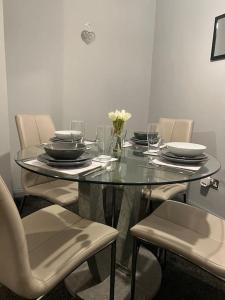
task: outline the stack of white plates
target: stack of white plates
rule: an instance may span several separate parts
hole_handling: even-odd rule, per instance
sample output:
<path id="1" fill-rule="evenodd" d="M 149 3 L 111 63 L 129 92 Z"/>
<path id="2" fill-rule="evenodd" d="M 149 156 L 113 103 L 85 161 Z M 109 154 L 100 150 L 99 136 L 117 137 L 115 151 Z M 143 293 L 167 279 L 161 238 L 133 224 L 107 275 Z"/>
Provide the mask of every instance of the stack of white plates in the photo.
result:
<path id="1" fill-rule="evenodd" d="M 69 130 L 62 130 L 60 131 L 55 131 L 54 134 L 55 136 L 53 138 L 49 139 L 54 142 L 58 142 L 62 141 L 65 142 L 80 141 L 82 137 L 82 135 L 81 131 Z"/>
<path id="2" fill-rule="evenodd" d="M 57 138 L 62 139 L 67 139 L 73 137 L 80 137 L 81 135 L 81 131 L 69 130 L 63 130 L 61 131 L 55 131 L 54 133 Z"/>
<path id="3" fill-rule="evenodd" d="M 161 153 L 162 158 L 167 159 L 167 160 L 179 163 L 187 163 L 191 164 L 200 163 L 207 161 L 208 157 L 207 156 L 204 152 L 205 151 L 207 147 L 206 146 L 192 143 L 175 142 L 171 142 L 166 144 L 166 149 Z"/>

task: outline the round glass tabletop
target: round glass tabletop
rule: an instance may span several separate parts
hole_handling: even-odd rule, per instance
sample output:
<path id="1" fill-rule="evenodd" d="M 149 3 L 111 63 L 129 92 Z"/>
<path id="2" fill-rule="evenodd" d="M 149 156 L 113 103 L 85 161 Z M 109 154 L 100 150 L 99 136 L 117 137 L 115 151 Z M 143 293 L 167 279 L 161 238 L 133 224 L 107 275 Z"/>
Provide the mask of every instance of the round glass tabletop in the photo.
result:
<path id="1" fill-rule="evenodd" d="M 37 161 L 38 156 L 44 153 L 44 150 L 42 146 L 35 146 L 19 151 L 18 153 L 16 161 L 18 165 L 25 169 L 38 174 L 59 179 L 81 182 L 116 185 L 156 185 L 178 183 L 194 181 L 210 176 L 219 171 L 220 167 L 220 163 L 216 158 L 207 153 L 208 159 L 204 164 L 200 165 L 200 169 L 196 171 L 184 170 L 184 169 L 165 166 L 155 166 L 148 163 L 149 159 L 148 155 L 143 155 L 143 147 L 137 148 L 124 148 L 120 159 L 116 161 L 110 162 L 110 167 L 102 170 L 97 170 L 89 174 L 86 171 L 77 175 L 69 174 L 65 172 L 60 168 L 50 167 L 46 165 L 38 166 L 28 164 L 32 160 Z M 89 151 L 90 156 L 95 157 L 98 155 L 94 146 L 93 145 Z"/>

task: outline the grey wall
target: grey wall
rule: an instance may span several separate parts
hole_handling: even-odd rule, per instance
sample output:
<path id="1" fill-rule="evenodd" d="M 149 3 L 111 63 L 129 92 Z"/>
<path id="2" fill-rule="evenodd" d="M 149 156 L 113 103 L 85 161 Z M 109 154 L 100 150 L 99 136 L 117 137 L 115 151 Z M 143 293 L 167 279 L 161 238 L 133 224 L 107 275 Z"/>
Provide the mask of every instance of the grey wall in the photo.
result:
<path id="1" fill-rule="evenodd" d="M 81 119 L 87 121 L 87 131 L 89 135 L 94 134 L 96 125 L 108 122 L 107 113 L 112 110 L 125 108 L 134 115 L 128 125 L 132 128 L 142 128 L 146 126 L 150 93 L 151 71 L 151 64 L 153 43 L 155 8 L 155 0 L 115 0 L 102 1 L 82 0 L 75 1 L 69 0 L 4 0 L 6 53 L 8 88 L 9 116 L 14 189 L 17 193 L 20 189 L 20 169 L 16 166 L 14 159 L 16 152 L 19 148 L 19 143 L 14 118 L 17 113 L 46 113 L 52 116 L 58 128 L 68 128 L 71 119 Z M 81 40 L 80 35 L 86 22 L 90 22 L 96 34 L 96 41 L 88 46 Z"/>
<path id="2" fill-rule="evenodd" d="M 12 171 L 14 178 L 14 187 L 16 191 L 20 188 L 19 179 L 20 170 L 15 165 L 13 158 L 19 146 L 14 121 L 14 115 L 21 112 L 30 113 L 47 113 L 51 114 L 58 128 L 68 127 L 71 119 L 82 119 L 88 122 L 88 134 L 93 134 L 97 124 L 107 122 L 107 112 L 119 108 L 124 108 L 134 114 L 129 123 L 130 128 L 145 128 L 148 119 L 157 120 L 160 116 L 188 118 L 194 119 L 195 123 L 194 141 L 208 145 L 209 152 L 215 155 L 221 160 L 222 170 L 217 176 L 220 180 L 220 191 L 209 191 L 208 197 L 200 196 L 198 183 L 192 184 L 190 201 L 225 216 L 224 181 L 225 147 L 224 138 L 225 120 L 223 116 L 225 105 L 225 87 L 224 83 L 225 73 L 225 61 L 209 62 L 214 20 L 215 16 L 224 13 L 224 0 L 201 0 L 197 1 L 157 0 L 157 14 L 155 23 L 155 0 L 111 0 L 103 1 L 79 0 L 75 1 L 69 0 L 4 0 L 5 38 L 8 91 L 8 106 L 5 87 L 6 83 L 4 69 L 4 46 L 1 42 L 0 58 L 1 62 L 1 97 L 0 126 L 5 129 L 0 132 L 5 144 L 0 146 L 0 154 L 3 158 L 0 162 L 1 169 L 5 177 L 9 179 L 9 148 L 12 152 Z M 90 22 L 96 34 L 96 41 L 88 46 L 81 41 L 80 34 L 86 22 Z M 9 147 L 9 139 L 7 109 L 9 109 L 10 137 L 11 143 Z M 155 30 L 154 49 L 152 58 L 154 26 Z M 1 40 L 3 40 L 3 28 L 1 23 Z"/>
<path id="3" fill-rule="evenodd" d="M 224 0 L 217 0 L 213 1 L 209 0 L 190 0 L 186 1 L 174 0 L 157 0 L 156 26 L 153 57 L 151 91 L 150 108 L 149 112 L 150 118 L 156 120 L 161 116 L 193 119 L 195 123 L 193 141 L 208 145 L 208 152 L 215 155 L 221 161 L 222 169 L 220 173 L 215 176 L 220 179 L 220 188 L 218 192 L 211 190 L 207 197 L 201 196 L 199 192 L 199 183 L 192 184 L 189 200 L 193 203 L 206 208 L 224 217 L 225 217 L 225 182 L 224 178 L 225 172 L 225 120 L 224 116 L 225 106 L 225 86 L 224 82 L 225 74 L 225 60 L 214 62 L 210 62 L 210 56 L 214 22 L 215 16 L 224 13 Z"/>
<path id="4" fill-rule="evenodd" d="M 9 132 L 8 113 L 7 90 L 6 74 L 5 57 L 4 31 L 3 14 L 3 7 L 2 0 L 0 0 L 0 57 L 0 141 L 1 139 L 0 146 L 0 174 L 6 182 L 9 188 L 11 188 L 10 160 Z"/>
<path id="5" fill-rule="evenodd" d="M 151 64 L 153 43 L 155 8 L 155 0 L 94 0 L 64 0 L 64 67 L 63 114 L 64 128 L 68 127 L 72 119 L 81 119 L 87 121 L 87 129 L 88 135 L 93 135 L 95 131 L 96 125 L 100 125 L 108 122 L 107 113 L 112 110 L 124 108 L 134 115 L 129 122 L 129 128 L 145 128 L 147 120 L 150 92 L 151 70 Z M 80 38 L 81 31 L 85 29 L 84 24 L 89 21 L 96 34 L 96 38 L 95 42 L 87 46 Z"/>
<path id="6" fill-rule="evenodd" d="M 14 118 L 17 113 L 39 113 L 50 114 L 53 118 L 57 127 L 61 128 L 62 108 L 62 91 L 63 37 L 63 8 L 61 0 L 5 0 L 4 5 L 5 37 L 8 90 L 9 117 L 12 158 L 12 170 L 15 191 L 20 190 L 20 169 L 14 164 L 14 157 L 19 147 L 19 143 Z"/>

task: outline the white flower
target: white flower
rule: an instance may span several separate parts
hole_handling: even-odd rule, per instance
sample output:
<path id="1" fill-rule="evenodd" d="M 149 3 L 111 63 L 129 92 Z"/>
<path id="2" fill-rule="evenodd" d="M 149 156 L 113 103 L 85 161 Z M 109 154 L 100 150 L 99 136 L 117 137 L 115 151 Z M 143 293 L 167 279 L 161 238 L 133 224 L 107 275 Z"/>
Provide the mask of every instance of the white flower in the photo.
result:
<path id="1" fill-rule="evenodd" d="M 113 121 L 115 121 L 117 117 L 116 116 L 114 112 L 109 112 L 108 114 L 109 118 Z"/>
<path id="2" fill-rule="evenodd" d="M 124 121 L 124 122 L 130 119 L 132 115 L 131 114 L 127 112 L 124 109 L 120 111 L 116 110 L 117 111 L 113 112 L 108 113 L 109 118 L 114 122 L 114 121 L 119 120 Z"/>
<path id="3" fill-rule="evenodd" d="M 122 110 L 121 113 L 121 119 L 125 121 L 129 120 L 131 118 L 131 114 L 127 112 L 124 110 Z"/>

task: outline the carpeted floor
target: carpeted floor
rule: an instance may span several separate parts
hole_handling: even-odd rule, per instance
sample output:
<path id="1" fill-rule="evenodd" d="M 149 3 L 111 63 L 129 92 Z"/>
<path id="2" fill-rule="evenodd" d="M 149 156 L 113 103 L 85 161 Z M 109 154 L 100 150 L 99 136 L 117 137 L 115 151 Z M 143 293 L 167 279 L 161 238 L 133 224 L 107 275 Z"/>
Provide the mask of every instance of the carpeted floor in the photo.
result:
<path id="1" fill-rule="evenodd" d="M 170 253 L 168 253 L 166 268 L 163 271 L 163 277 L 161 287 L 154 300 L 193 300 L 197 299 L 200 300 L 225 300 L 225 283 L 219 280 L 202 270 L 180 258 Z M 50 300 L 61 299 L 65 300 L 74 299 L 66 289 L 62 282 L 43 299 Z M 40 199 L 31 198 L 25 205 L 23 212 L 23 216 L 24 216 L 40 208 L 49 205 L 44 201 L 40 201 Z M 0 300 L 21 300 L 22 298 L 16 296 L 7 289 L 3 287 L 0 287 Z M 118 296 L 121 292 L 118 291 L 116 300 L 129 300 L 128 295 L 123 298 Z M 94 299 L 92 294 L 84 299 L 87 300 Z M 148 300 L 138 297 L 137 295 L 136 300 Z M 101 296 L 97 299 L 96 300 L 105 300 Z M 149 278 L 149 288 L 151 285 L 151 278 Z M 117 280 L 122 280 L 118 275 Z M 116 286 L 120 286 L 118 282 Z M 127 282 L 129 282 L 128 278 Z"/>

